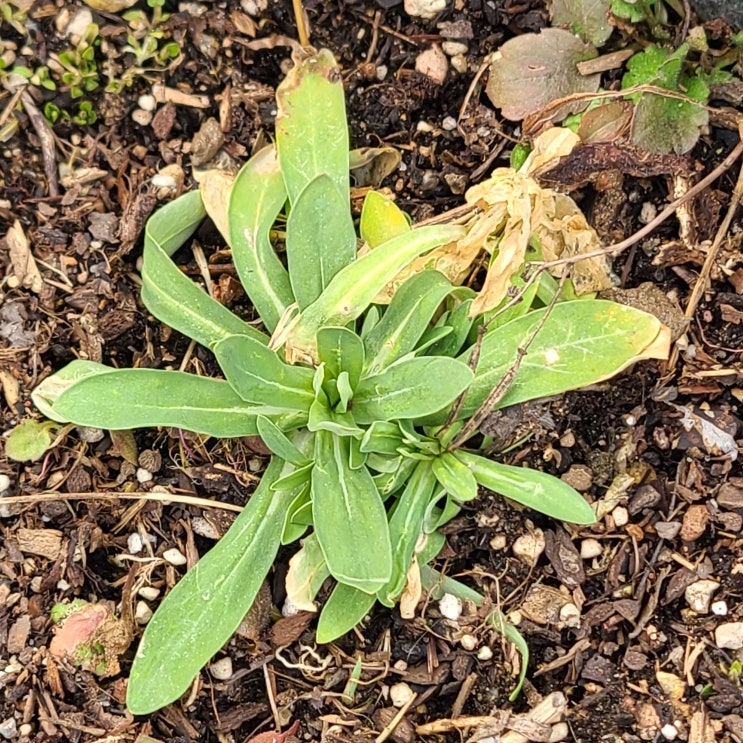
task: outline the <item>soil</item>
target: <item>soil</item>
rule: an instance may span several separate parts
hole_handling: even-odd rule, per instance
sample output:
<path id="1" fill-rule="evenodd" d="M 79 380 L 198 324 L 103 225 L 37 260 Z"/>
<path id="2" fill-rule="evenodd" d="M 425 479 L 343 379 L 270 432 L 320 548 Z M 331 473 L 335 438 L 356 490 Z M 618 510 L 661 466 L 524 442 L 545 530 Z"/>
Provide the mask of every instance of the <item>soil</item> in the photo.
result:
<path id="1" fill-rule="evenodd" d="M 181 574 L 222 535 L 247 498 L 267 460 L 254 441 L 199 441 L 160 430 L 126 433 L 67 430 L 39 462 L 19 464 L 0 457 L 4 488 L 0 502 L 0 737 L 21 741 L 211 741 L 284 740 L 431 740 L 714 741 L 743 741 L 743 692 L 740 685 L 743 635 L 743 478 L 738 457 L 743 395 L 743 265 L 740 217 L 733 217 L 711 269 L 709 286 L 682 325 L 673 362 L 638 364 L 610 382 L 520 410 L 515 422 L 493 420 L 504 462 L 529 464 L 566 479 L 598 506 L 599 522 L 592 527 L 568 527 L 485 494 L 445 528 L 448 541 L 439 567 L 482 591 L 517 624 L 531 650 L 526 691 L 510 704 L 519 655 L 467 605 L 458 621 L 445 619 L 435 601 L 426 602 L 412 622 L 378 606 L 364 624 L 332 646 L 315 646 L 313 616 L 280 621 L 274 608 L 246 623 L 183 700 L 147 717 L 131 717 L 124 704 L 127 675 L 143 621 Z M 164 5 L 171 16 L 160 29 L 183 53 L 167 68 L 134 75 L 132 86 L 106 94 L 102 85 L 86 94 L 99 118 L 89 125 L 61 119 L 50 132 L 32 112 L 50 101 L 75 115 L 78 106 L 68 93 L 29 87 L 23 99 L 3 93 L 1 123 L 16 119 L 19 127 L 3 138 L 0 168 L 0 373 L 3 432 L 36 413 L 28 395 L 41 380 L 77 356 L 117 366 L 179 366 L 185 359 L 214 371 L 209 354 L 149 317 L 138 297 L 142 225 L 163 196 L 148 180 L 165 166 L 183 166 L 187 191 L 206 119 L 219 120 L 224 150 L 240 161 L 272 133 L 273 91 L 283 75 L 296 33 L 290 1 L 225 1 Z M 543 2 L 458 0 L 433 21 L 410 18 L 396 0 L 304 0 L 314 46 L 331 48 L 343 69 L 353 146 L 397 146 L 404 165 L 384 183 L 417 221 L 460 205 L 465 189 L 508 161 L 517 130 L 499 118 L 483 92 L 482 61 L 507 38 L 548 25 Z M 739 167 L 735 165 L 676 217 L 614 261 L 624 289 L 640 288 L 648 305 L 687 306 L 712 240 L 729 206 Z M 662 209 L 673 197 L 673 169 L 646 176 L 627 173 L 604 188 L 589 178 L 573 193 L 609 243 L 637 232 L 648 209 Z M 79 597 L 110 611 L 102 662 L 80 667 L 52 653 L 51 607 Z M 32 4 L 27 29 L 2 24 L 3 34 L 34 67 L 68 44 L 57 31 L 79 6 L 61 2 Z M 440 85 L 414 70 L 417 56 L 454 33 L 467 44 L 466 67 Z M 684 162 L 696 181 L 722 161 L 737 143 L 736 133 L 716 120 Z M 93 13 L 102 41 L 97 53 L 123 75 L 125 25 L 120 15 L 105 10 Z M 235 290 L 232 270 L 213 229 L 198 234 L 223 290 Z M 266 607 L 281 607 L 288 554 L 280 554 L 264 598 Z M 23 275 L 10 249 L 26 236 L 40 273 Z M 567 709 L 542 723 L 518 715 L 563 698 Z M 534 559 L 516 557 L 512 546 L 527 534 L 545 546 Z M 401 714 L 393 704 L 402 682 L 415 694 Z M 712 20 L 709 38 L 729 39 L 730 30 Z M 362 679 L 354 693 L 346 685 L 359 658 Z M 184 270 L 199 274 L 190 252 L 181 259 Z M 153 85 L 164 85 L 151 118 Z"/>

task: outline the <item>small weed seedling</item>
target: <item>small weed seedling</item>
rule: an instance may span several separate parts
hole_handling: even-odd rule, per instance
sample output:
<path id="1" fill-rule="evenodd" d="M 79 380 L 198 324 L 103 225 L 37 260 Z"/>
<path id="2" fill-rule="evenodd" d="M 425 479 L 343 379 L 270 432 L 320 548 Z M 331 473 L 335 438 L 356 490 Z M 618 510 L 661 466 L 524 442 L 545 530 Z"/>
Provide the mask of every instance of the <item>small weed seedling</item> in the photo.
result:
<path id="1" fill-rule="evenodd" d="M 349 203 L 349 148 L 341 74 L 330 52 L 306 50 L 277 91 L 276 143 L 258 152 L 239 172 L 223 211 L 213 216 L 230 246 L 239 277 L 266 330 L 258 330 L 221 305 L 178 270 L 171 258 L 196 230 L 206 213 L 201 191 L 189 192 L 158 211 L 146 225 L 141 298 L 152 315 L 214 352 L 225 379 L 157 369 L 115 369 L 83 360 L 75 361 L 41 383 L 32 396 L 40 411 L 53 421 L 111 429 L 168 426 L 223 438 L 258 435 L 274 454 L 258 486 L 230 530 L 172 589 L 146 627 L 131 670 L 126 701 L 133 714 L 149 713 L 177 699 L 237 628 L 270 570 L 280 546 L 302 542 L 292 561 L 287 583 L 290 600 L 301 608 L 311 607 L 321 584 L 331 577 L 336 585 L 320 614 L 317 640 L 330 642 L 360 623 L 376 601 L 392 607 L 405 592 L 417 603 L 416 586 L 455 593 L 478 602 L 482 597 L 459 583 L 445 579 L 429 567 L 446 540 L 438 530 L 484 487 L 553 518 L 575 523 L 593 523 L 595 513 L 583 497 L 562 481 L 539 471 L 502 464 L 478 453 L 484 441 L 468 422 L 481 417 L 481 406 L 502 407 L 581 387 L 612 376 L 636 360 L 656 354 L 663 328 L 655 317 L 625 306 L 590 298 L 539 304 L 538 282 L 512 277 L 522 292 L 505 300 L 506 312 L 472 313 L 476 293 L 421 265 L 383 305 L 377 297 L 416 257 L 464 237 L 468 229 L 450 223 L 413 228 L 397 207 L 378 193 L 369 193 L 360 221 L 361 250 Z M 271 241 L 277 219 L 285 236 L 286 261 L 281 260 Z M 494 613 L 491 620 L 526 652 L 519 634 Z"/>

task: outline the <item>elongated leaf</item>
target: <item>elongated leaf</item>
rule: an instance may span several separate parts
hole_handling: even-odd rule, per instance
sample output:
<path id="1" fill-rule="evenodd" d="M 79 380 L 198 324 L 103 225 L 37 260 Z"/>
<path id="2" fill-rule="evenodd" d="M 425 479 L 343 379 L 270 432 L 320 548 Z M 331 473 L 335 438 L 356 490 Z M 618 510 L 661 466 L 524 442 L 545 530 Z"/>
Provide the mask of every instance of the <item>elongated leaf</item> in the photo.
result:
<path id="1" fill-rule="evenodd" d="M 578 524 L 595 524 L 596 518 L 592 508 L 582 496 L 565 482 L 548 474 L 532 469 L 517 467 L 488 460 L 478 455 L 459 450 L 454 455 L 469 468 L 480 485 L 537 511 L 560 520 Z"/>
<path id="2" fill-rule="evenodd" d="M 77 424 L 110 429 L 125 429 L 160 426 L 171 426 L 224 438 L 257 434 L 256 415 L 269 412 L 260 406 L 248 404 L 237 395 L 227 382 L 175 371 L 148 369 L 122 369 L 87 377 L 77 382 L 60 395 L 53 405 L 54 413 L 63 419 Z"/>
<path id="3" fill-rule="evenodd" d="M 265 343 L 269 342 L 267 337 L 243 321 L 201 289 L 176 267 L 170 257 L 192 235 L 206 214 L 198 191 L 185 194 L 157 211 L 147 222 L 145 233 L 142 273 L 142 300 L 149 311 L 161 321 L 207 347 L 230 334 L 243 334 Z"/>
<path id="4" fill-rule="evenodd" d="M 300 538 L 307 530 L 308 526 L 312 524 L 311 513 L 311 497 L 309 483 L 296 494 L 286 511 L 280 544 L 285 545 L 289 544 Z"/>
<path id="5" fill-rule="evenodd" d="M 331 574 L 338 580 L 368 593 L 374 593 L 390 579 L 392 559 L 389 530 L 384 506 L 373 480 L 365 466 L 355 470 L 349 467 L 349 449 L 346 440 L 321 430 L 316 436 L 315 465 L 312 475 L 312 506 L 315 529 Z"/>
<path id="6" fill-rule="evenodd" d="M 362 452 L 392 455 L 393 456 L 397 455 L 399 449 L 402 444 L 402 435 L 399 426 L 393 423 L 386 421 L 374 421 L 365 432 L 361 442 L 360 447 Z"/>
<path id="7" fill-rule="evenodd" d="M 399 362 L 377 375 L 363 379 L 357 388 L 353 403 L 354 418 L 360 424 L 368 424 L 376 420 L 415 419 L 429 415 L 452 403 L 468 386 L 473 378 L 472 372 L 463 362 L 445 357 L 421 357 Z"/>
<path id="8" fill-rule="evenodd" d="M 264 416 L 258 416 L 256 421 L 258 433 L 263 441 L 273 454 L 296 467 L 300 468 L 308 463 L 307 457 L 303 454 L 277 425 L 270 419 Z"/>
<path id="9" fill-rule="evenodd" d="M 375 604 L 376 600 L 375 596 L 357 589 L 349 585 L 338 583 L 322 609 L 318 625 L 316 637 L 318 643 L 322 644 L 329 643 L 340 637 L 358 625 Z"/>
<path id="10" fill-rule="evenodd" d="M 371 303 L 381 288 L 415 257 L 449 241 L 456 240 L 464 234 L 463 228 L 452 225 L 436 225 L 420 228 L 394 238 L 358 259 L 335 275 L 321 296 L 301 314 L 299 319 L 287 334 L 287 359 L 293 360 L 302 358 L 316 360 L 316 333 L 323 326 L 345 326 L 360 315 Z"/>
<path id="11" fill-rule="evenodd" d="M 336 327 L 324 327 L 319 330 L 317 334 L 318 356 L 321 363 L 325 363 L 327 373 L 336 380 L 343 371 L 348 373 L 350 386 L 355 389 L 360 379 L 365 359 L 364 343 L 354 332 L 346 328 Z"/>
<path id="12" fill-rule="evenodd" d="M 452 285 L 444 275 L 437 271 L 429 270 L 414 275 L 404 283 L 396 293 L 382 319 L 366 337 L 364 343 L 367 354 L 367 375 L 377 374 L 392 363 L 413 350 L 431 321 L 435 312 L 443 300 L 452 290 Z"/>
<path id="13" fill-rule="evenodd" d="M 640 359 L 666 357 L 668 344 L 653 345 L 661 332 L 662 324 L 654 316 L 630 307 L 603 300 L 578 300 L 555 305 L 527 352 L 511 386 L 498 404 L 498 408 L 575 389 L 607 379 Z M 547 310 L 539 310 L 527 314 L 485 335 L 475 376 L 459 416 L 467 417 L 475 411 L 514 362 L 520 346 L 524 343 Z M 464 361 L 469 355 L 469 351 L 460 357 Z"/>
<path id="14" fill-rule="evenodd" d="M 423 524 L 428 504 L 433 494 L 436 484 L 430 461 L 418 462 L 400 497 L 390 520 L 390 537 L 394 545 L 392 575 L 390 581 L 378 592 L 379 601 L 388 606 L 392 606 L 404 589 L 407 575 L 416 545 L 423 529 Z"/>
<path id="15" fill-rule="evenodd" d="M 310 481 L 313 464 L 309 462 L 276 479 L 271 486 L 273 490 L 295 490 L 298 488 L 309 485 Z"/>
<path id="16" fill-rule="evenodd" d="M 240 397 L 251 402 L 275 406 L 298 411 L 308 412 L 315 397 L 312 384 L 314 374 L 312 370 L 286 364 L 275 353 L 259 342 L 245 335 L 231 335 L 218 342 L 213 349 L 216 357 L 227 379 Z"/>
<path id="17" fill-rule="evenodd" d="M 229 240 L 236 269 L 247 294 L 269 331 L 273 332 L 285 310 L 294 300 L 287 271 L 272 248 L 269 232 L 287 197 L 283 179 L 276 156 L 276 148 L 272 145 L 262 149 L 251 158 L 240 171 L 230 192 L 229 209 Z"/>
<path id="18" fill-rule="evenodd" d="M 38 410 L 46 417 L 52 420 L 63 423 L 69 422 L 54 411 L 54 403 L 63 392 L 82 379 L 91 376 L 113 372 L 118 370 L 92 361 L 78 359 L 71 362 L 61 369 L 45 379 L 32 391 L 31 397 Z"/>
<path id="19" fill-rule="evenodd" d="M 349 192 L 341 193 L 332 179 L 327 174 L 320 174 L 303 189 L 293 204 L 287 222 L 286 248 L 289 272 L 293 293 L 301 311 L 314 302 L 338 272 L 353 262 L 356 256 L 356 234 L 350 210 Z"/>
<path id="20" fill-rule="evenodd" d="M 228 532 L 180 581 L 167 596 L 145 629 L 131 669 L 127 691 L 127 705 L 132 714 L 148 714 L 174 701 L 188 689 L 197 673 L 228 640 L 253 602 L 277 554 L 284 514 L 294 494 L 270 491 L 270 483 L 284 470 L 285 464 L 277 458 L 271 462 L 255 492 Z"/>
<path id="21" fill-rule="evenodd" d="M 317 610 L 314 600 L 323 583 L 330 575 L 316 534 L 312 533 L 303 540 L 302 547 L 290 560 L 285 584 L 286 588 L 287 598 L 294 610 L 313 612 Z"/>
<path id="22" fill-rule="evenodd" d="M 295 66 L 277 88 L 276 95 L 278 110 L 276 121 L 276 135 L 278 155 L 289 199 L 293 206 L 306 186 L 319 175 L 324 174 L 332 180 L 341 194 L 348 195 L 350 183 L 349 168 L 349 142 L 342 77 L 332 53 L 327 50 L 300 50 L 295 58 Z"/>
<path id="23" fill-rule="evenodd" d="M 393 238 L 410 230 L 409 218 L 394 202 L 379 192 L 369 190 L 364 200 L 360 222 L 360 234 L 362 239 L 373 249 Z"/>
<path id="24" fill-rule="evenodd" d="M 454 500 L 460 502 L 470 501 L 476 498 L 478 493 L 478 485 L 474 475 L 468 467 L 452 453 L 445 452 L 432 460 L 432 467 L 434 475 L 443 488 L 449 493 Z"/>

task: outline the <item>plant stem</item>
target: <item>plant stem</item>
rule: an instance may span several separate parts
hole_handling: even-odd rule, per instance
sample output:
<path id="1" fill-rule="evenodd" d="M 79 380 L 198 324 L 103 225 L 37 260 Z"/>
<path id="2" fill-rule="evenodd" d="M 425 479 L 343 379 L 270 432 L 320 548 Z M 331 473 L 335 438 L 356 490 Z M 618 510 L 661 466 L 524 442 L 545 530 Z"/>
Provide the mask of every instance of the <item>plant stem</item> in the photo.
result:
<path id="1" fill-rule="evenodd" d="M 300 44 L 304 47 L 306 47 L 310 45 L 305 19 L 304 10 L 302 4 L 302 0 L 292 0 L 292 2 Z"/>

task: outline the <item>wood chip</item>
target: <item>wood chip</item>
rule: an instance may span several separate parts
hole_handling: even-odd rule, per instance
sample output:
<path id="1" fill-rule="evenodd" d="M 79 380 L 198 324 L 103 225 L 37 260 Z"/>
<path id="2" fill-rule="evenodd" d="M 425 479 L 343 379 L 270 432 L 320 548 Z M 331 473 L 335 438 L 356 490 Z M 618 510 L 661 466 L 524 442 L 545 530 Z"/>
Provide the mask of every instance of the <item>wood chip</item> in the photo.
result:
<path id="1" fill-rule="evenodd" d="M 62 539 L 63 535 L 61 531 L 53 529 L 33 529 L 19 528 L 16 535 L 21 552 L 42 556 L 55 561 L 59 555 L 62 543 Z"/>

